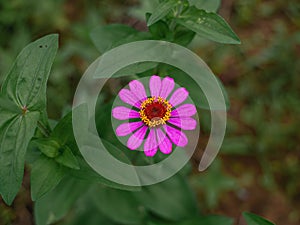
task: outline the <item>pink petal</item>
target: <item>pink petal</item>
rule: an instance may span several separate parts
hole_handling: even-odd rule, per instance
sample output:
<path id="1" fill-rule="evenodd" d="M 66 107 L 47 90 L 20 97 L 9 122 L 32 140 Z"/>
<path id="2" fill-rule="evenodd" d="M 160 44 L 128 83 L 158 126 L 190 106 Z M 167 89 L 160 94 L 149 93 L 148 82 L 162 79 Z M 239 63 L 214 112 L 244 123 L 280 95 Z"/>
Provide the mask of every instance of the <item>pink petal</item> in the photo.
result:
<path id="1" fill-rule="evenodd" d="M 160 96 L 165 99 L 167 98 L 174 88 L 175 84 L 174 79 L 173 79 L 169 77 L 165 77 L 162 81 L 161 87 Z"/>
<path id="2" fill-rule="evenodd" d="M 161 78 L 158 76 L 155 75 L 151 77 L 149 82 L 150 92 L 151 96 L 155 96 L 158 97 L 160 93 L 161 85 Z"/>
<path id="3" fill-rule="evenodd" d="M 174 144 L 178 145 L 176 146 L 185 147 L 187 145 L 188 141 L 188 140 L 185 134 L 181 131 L 170 126 L 166 125 L 164 128 L 168 136 Z"/>
<path id="4" fill-rule="evenodd" d="M 197 112 L 196 107 L 192 104 L 185 104 L 183 105 L 182 105 L 177 108 L 171 112 L 171 116 L 174 117 L 190 117 L 196 114 Z"/>
<path id="5" fill-rule="evenodd" d="M 122 89 L 119 93 L 119 96 L 122 101 L 130 105 L 138 107 L 141 103 L 139 100 L 130 90 L 126 89 Z"/>
<path id="6" fill-rule="evenodd" d="M 165 154 L 170 154 L 172 151 L 172 144 L 168 137 L 166 135 L 161 129 L 162 128 L 157 128 L 156 131 L 157 139 L 160 151 Z"/>
<path id="7" fill-rule="evenodd" d="M 148 136 L 145 142 L 144 147 L 144 151 L 145 155 L 149 157 L 153 157 L 156 153 L 158 149 L 158 145 L 157 143 L 155 129 L 150 129 L 149 135 Z"/>
<path id="8" fill-rule="evenodd" d="M 196 120 L 192 118 L 188 117 L 184 117 L 182 118 L 171 118 L 167 121 L 170 123 L 184 130 L 194 130 L 196 128 L 197 124 Z"/>
<path id="9" fill-rule="evenodd" d="M 169 102 L 173 105 L 171 106 L 176 106 L 183 102 L 187 99 L 189 93 L 188 92 L 185 88 L 178 88 L 172 95 L 170 99 L 169 98 Z"/>
<path id="10" fill-rule="evenodd" d="M 132 150 L 134 150 L 138 148 L 139 148 L 143 141 L 147 130 L 149 128 L 146 126 L 144 126 L 138 130 L 128 139 L 127 143 L 127 147 Z"/>
<path id="11" fill-rule="evenodd" d="M 144 123 L 140 121 L 138 122 L 131 122 L 122 124 L 117 127 L 116 132 L 117 136 L 126 136 L 132 133 L 144 124 Z"/>
<path id="12" fill-rule="evenodd" d="M 140 116 L 139 112 L 136 111 L 128 108 L 127 107 L 119 106 L 117 107 L 116 107 L 112 110 L 112 114 L 115 119 L 122 120 L 126 120 L 134 118 L 139 118 Z"/>
<path id="13" fill-rule="evenodd" d="M 141 82 L 137 80 L 134 80 L 130 82 L 129 85 L 131 92 L 135 95 L 138 100 L 142 101 L 146 99 L 147 97 L 146 92 L 144 86 Z"/>

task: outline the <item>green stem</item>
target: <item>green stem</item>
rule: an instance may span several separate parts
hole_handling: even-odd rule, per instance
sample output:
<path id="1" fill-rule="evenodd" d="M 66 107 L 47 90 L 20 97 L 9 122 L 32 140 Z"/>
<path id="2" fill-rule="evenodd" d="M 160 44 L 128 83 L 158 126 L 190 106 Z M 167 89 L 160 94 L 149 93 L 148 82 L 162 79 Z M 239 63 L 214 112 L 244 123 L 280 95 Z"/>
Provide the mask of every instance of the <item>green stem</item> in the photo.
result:
<path id="1" fill-rule="evenodd" d="M 176 14 L 175 15 L 170 24 L 170 30 L 173 31 L 175 30 L 176 24 L 176 18 L 178 18 L 182 12 L 183 8 L 183 4 L 179 4 L 177 8 Z"/>

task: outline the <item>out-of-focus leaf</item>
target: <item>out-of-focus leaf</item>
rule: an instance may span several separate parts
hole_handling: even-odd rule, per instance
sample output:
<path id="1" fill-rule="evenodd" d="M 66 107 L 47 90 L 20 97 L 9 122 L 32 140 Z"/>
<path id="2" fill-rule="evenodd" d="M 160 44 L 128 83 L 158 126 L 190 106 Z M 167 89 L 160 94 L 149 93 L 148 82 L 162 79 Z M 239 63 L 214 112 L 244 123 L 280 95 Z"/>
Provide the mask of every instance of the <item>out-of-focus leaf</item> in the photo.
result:
<path id="1" fill-rule="evenodd" d="M 41 199 L 37 200 L 34 207 L 34 211 L 35 221 L 37 225 L 46 225 L 54 223 L 60 220 L 66 215 L 73 205 L 81 195 L 85 194 L 88 189 L 87 184 L 74 179 L 64 178 L 60 183 L 54 190 L 48 193 L 43 197 Z"/>
<path id="2" fill-rule="evenodd" d="M 209 12 L 215 12 L 219 9 L 221 2 L 221 0 L 189 0 L 190 5 L 193 6 L 193 5 L 199 9 L 201 9 L 205 10 Z"/>
<path id="3" fill-rule="evenodd" d="M 196 216 L 198 211 L 195 196 L 193 196 L 192 192 L 185 180 L 181 176 L 177 175 L 163 182 L 149 186 L 144 187 L 141 192 L 136 193 L 141 203 L 148 209 L 154 213 L 166 219 L 173 221 L 175 221 Z"/>
<path id="4" fill-rule="evenodd" d="M 125 25 L 119 24 L 113 24 L 111 25 L 99 26 L 92 31 L 90 35 L 93 42 L 97 48 L 101 53 L 103 53 L 107 51 L 113 47 L 118 42 L 123 39 L 137 35 L 139 32 L 135 29 L 131 27 Z"/>
<path id="5" fill-rule="evenodd" d="M 231 44 L 240 44 L 240 41 L 238 37 L 227 23 L 222 17 L 215 13 L 211 12 L 207 12 L 204 10 L 198 9 L 194 7 L 190 7 L 189 9 L 176 19 L 178 23 L 195 32 L 199 35 L 203 37 L 217 42 Z"/>
<path id="6" fill-rule="evenodd" d="M 91 192 L 92 196 L 91 196 L 95 203 L 101 212 L 112 220 L 119 223 L 126 224 L 142 224 L 143 219 L 145 215 L 145 212 L 142 206 L 135 197 L 134 192 L 131 192 L 102 187 L 95 187 L 93 191 Z"/>
<path id="7" fill-rule="evenodd" d="M 207 206 L 211 208 L 215 207 L 218 202 L 220 195 L 226 191 L 234 189 L 236 184 L 235 180 L 222 172 L 221 167 L 221 162 L 217 160 L 215 160 L 207 172 L 198 176 L 195 176 L 192 181 L 193 186 L 202 190 L 204 194 Z"/>
<path id="8" fill-rule="evenodd" d="M 87 181 L 93 183 L 99 183 L 104 185 L 108 187 L 123 190 L 134 191 L 138 191 L 142 188 L 138 187 L 134 187 L 122 185 L 111 181 L 103 177 L 93 170 L 85 161 L 85 160 L 79 157 L 78 156 L 77 160 L 79 164 L 80 170 L 70 170 L 69 172 L 72 177 L 85 181 Z"/>
<path id="9" fill-rule="evenodd" d="M 257 215 L 251 213 L 245 212 L 243 212 L 243 216 L 247 223 L 247 225 L 275 225 L 275 224 Z"/>
<path id="10" fill-rule="evenodd" d="M 41 155 L 39 159 L 33 164 L 31 172 L 31 196 L 33 201 L 37 200 L 50 191 L 54 189 L 64 176 L 64 171 L 63 167 L 54 161 L 54 159 L 51 159 Z"/>

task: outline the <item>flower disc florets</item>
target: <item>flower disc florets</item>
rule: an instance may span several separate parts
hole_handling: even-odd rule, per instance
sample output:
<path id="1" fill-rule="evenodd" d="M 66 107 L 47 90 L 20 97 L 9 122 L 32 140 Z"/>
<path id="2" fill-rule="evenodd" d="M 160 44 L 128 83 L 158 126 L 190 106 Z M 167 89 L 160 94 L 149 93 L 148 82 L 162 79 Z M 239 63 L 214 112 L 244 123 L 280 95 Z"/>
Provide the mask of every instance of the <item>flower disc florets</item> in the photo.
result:
<path id="1" fill-rule="evenodd" d="M 169 102 L 161 97 L 155 97 L 155 96 L 149 98 L 142 102 L 142 103 L 140 107 L 140 117 L 143 122 L 148 126 L 150 127 L 154 127 L 165 124 L 170 119 L 172 106 Z"/>

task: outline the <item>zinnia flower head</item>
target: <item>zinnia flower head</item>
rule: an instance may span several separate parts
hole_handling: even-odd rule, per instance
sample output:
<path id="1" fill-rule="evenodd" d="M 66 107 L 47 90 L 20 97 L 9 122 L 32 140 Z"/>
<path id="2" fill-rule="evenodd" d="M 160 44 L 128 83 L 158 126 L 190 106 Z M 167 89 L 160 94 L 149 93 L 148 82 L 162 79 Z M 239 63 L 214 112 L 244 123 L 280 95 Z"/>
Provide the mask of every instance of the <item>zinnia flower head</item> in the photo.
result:
<path id="1" fill-rule="evenodd" d="M 147 96 L 144 85 L 138 80 L 134 80 L 129 83 L 129 89 L 123 88 L 118 95 L 121 100 L 128 105 L 128 107 L 120 106 L 115 107 L 112 111 L 112 114 L 115 119 L 128 121 L 117 127 L 116 132 L 117 136 L 129 136 L 127 143 L 127 147 L 132 150 L 139 148 L 143 143 L 143 149 L 146 156 L 152 157 L 157 153 L 158 149 L 165 154 L 169 154 L 172 152 L 173 144 L 180 147 L 184 147 L 188 144 L 188 139 L 183 130 L 193 130 L 196 128 L 197 124 L 196 120 L 192 117 L 197 113 L 196 108 L 193 104 L 184 103 L 188 97 L 189 93 L 186 89 L 181 87 L 176 89 L 174 80 L 170 77 L 166 77 L 162 79 L 158 76 L 152 75 L 149 81 L 150 96 Z"/>

